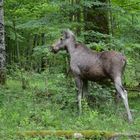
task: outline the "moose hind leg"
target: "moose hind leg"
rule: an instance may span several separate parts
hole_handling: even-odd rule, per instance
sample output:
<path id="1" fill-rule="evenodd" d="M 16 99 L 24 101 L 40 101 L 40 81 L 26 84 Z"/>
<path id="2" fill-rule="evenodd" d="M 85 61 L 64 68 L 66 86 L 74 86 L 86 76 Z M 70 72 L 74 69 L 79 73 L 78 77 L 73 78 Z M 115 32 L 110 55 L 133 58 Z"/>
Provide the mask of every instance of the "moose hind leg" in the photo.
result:
<path id="1" fill-rule="evenodd" d="M 123 100 L 123 102 L 125 106 L 127 112 L 128 118 L 128 119 L 131 123 L 133 121 L 131 113 L 129 107 L 128 101 L 127 92 L 123 87 L 121 81 L 121 77 L 117 77 L 115 80 L 115 86 L 117 91 L 120 95 Z"/>

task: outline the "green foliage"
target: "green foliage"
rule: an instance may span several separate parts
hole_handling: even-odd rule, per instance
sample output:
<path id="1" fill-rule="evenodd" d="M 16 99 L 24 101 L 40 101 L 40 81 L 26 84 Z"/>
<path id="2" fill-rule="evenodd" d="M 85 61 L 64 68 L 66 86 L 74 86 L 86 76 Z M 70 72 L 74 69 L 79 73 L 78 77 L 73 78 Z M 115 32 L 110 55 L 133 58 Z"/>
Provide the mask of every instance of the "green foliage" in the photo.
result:
<path id="1" fill-rule="evenodd" d="M 1 88 L 0 95 L 0 120 L 1 138 L 14 139 L 19 139 L 14 133 L 30 130 L 92 130 L 98 130 L 120 132 L 118 131 L 124 132 L 129 131 L 136 132 L 140 129 L 139 126 L 140 121 L 139 106 L 139 96 L 132 93 L 133 96 L 129 98 L 130 105 L 133 110 L 133 115 L 135 116 L 134 123 L 130 125 L 126 120 L 126 116 L 124 114 L 124 106 L 122 103 L 116 111 L 115 107 L 114 102 L 110 94 L 114 91 L 106 87 L 103 88 L 96 84 L 90 85 L 90 91 L 93 97 L 88 100 L 83 100 L 82 103 L 84 113 L 80 116 L 78 116 L 77 110 L 75 86 L 71 79 L 66 79 L 62 73 L 52 74 L 48 72 L 45 72 L 41 74 L 31 73 L 26 73 L 26 72 L 22 75 L 26 77 L 28 74 L 28 79 L 30 83 L 28 88 L 23 90 L 21 86 L 21 80 L 14 75 L 9 77 L 7 83 L 6 87 Z M 52 137 L 49 139 L 56 139 L 58 138 Z M 26 139 L 32 139 L 27 137 Z M 42 138 L 47 139 L 48 137 Z M 39 139 L 37 138 L 31 138 L 34 139 Z"/>
<path id="2" fill-rule="evenodd" d="M 21 138 L 14 136 L 14 132 L 26 130 L 41 130 L 45 129 L 50 130 L 87 130 L 92 129 L 96 130 L 119 131 L 123 132 L 128 131 L 137 132 L 140 128 L 139 95 L 134 95 L 128 91 L 130 106 L 134 115 L 134 123 L 130 125 L 125 120 L 126 116 L 124 112 L 124 105 L 122 104 L 116 109 L 114 98 L 115 91 L 113 85 L 101 86 L 96 83 L 90 83 L 89 87 L 91 95 L 89 99 L 82 100 L 82 106 L 84 111 L 82 115 L 78 116 L 76 97 L 75 83 L 70 74 L 67 77 L 67 73 L 69 68 L 69 57 L 65 51 L 55 55 L 50 52 L 52 43 L 61 36 L 60 33 L 63 29 L 68 28 L 72 29 L 75 32 L 77 41 L 84 43 L 86 41 L 86 37 L 90 40 L 86 45 L 97 52 L 109 50 L 114 50 L 119 51 L 126 55 L 127 59 L 127 64 L 123 79 L 124 85 L 128 88 L 139 87 L 140 81 L 140 64 L 139 60 L 140 56 L 140 5 L 139 0 L 111 0 L 111 3 L 106 3 L 99 0 L 69 0 L 71 1 L 63 0 L 29 0 L 5 0 L 5 20 L 7 64 L 7 83 L 6 87 L 0 87 L 0 131 L 1 139 L 31 139 L 35 140 L 44 139 L 56 140 L 56 137 L 34 138 Z M 95 13 L 95 8 L 108 14 L 108 23 L 109 33 L 107 34 L 94 30 L 100 28 L 95 23 L 96 21 L 86 18 L 86 14 Z M 87 25 L 91 25 L 91 29 L 87 30 Z M 63 140 L 64 138 L 58 138 Z"/>
<path id="3" fill-rule="evenodd" d="M 53 45 L 54 40 L 60 37 L 60 31 L 65 28 L 70 28 L 78 35 L 77 40 L 81 42 L 85 42 L 85 35 L 89 39 L 97 42 L 88 42 L 87 46 L 97 51 L 110 50 L 115 50 L 123 52 L 127 56 L 128 60 L 128 69 L 126 75 L 125 82 L 128 86 L 131 83 L 135 83 L 136 86 L 139 82 L 139 76 L 135 76 L 137 75 L 136 64 L 133 68 L 132 63 L 138 64 L 138 60 L 133 56 L 137 55 L 137 58 L 140 57 L 139 41 L 140 20 L 139 9 L 139 1 L 120 1 L 112 0 L 110 4 L 103 2 L 90 0 L 86 1 L 85 0 L 77 1 L 63 1 L 57 0 L 50 1 L 46 0 L 36 1 L 29 1 L 25 0 L 21 2 L 20 0 L 5 0 L 5 13 L 6 35 L 7 44 L 8 56 L 8 64 L 11 58 L 13 62 L 18 61 L 22 61 L 24 67 L 28 67 L 30 70 L 34 69 L 40 73 L 42 65 L 42 61 L 47 61 L 47 65 L 53 72 L 53 67 L 61 62 L 62 68 L 57 71 L 64 69 L 66 61 L 65 59 L 66 55 L 63 53 L 61 57 L 57 56 L 55 60 L 54 56 L 50 52 L 49 46 Z M 86 8 L 91 9 L 94 7 L 99 7 L 101 10 L 106 11 L 108 10 L 110 16 L 109 19 L 110 33 L 106 34 L 93 30 L 97 28 L 93 21 L 86 21 L 85 16 Z M 89 30 L 86 30 L 86 25 L 87 27 L 88 23 L 89 22 L 91 23 L 93 28 Z M 16 55 L 20 55 L 21 60 L 17 60 Z M 135 78 L 134 82 L 131 82 L 130 76 Z M 19 47 L 19 53 L 16 51 L 18 50 L 17 43 Z M 42 32 L 45 35 L 42 38 Z M 15 56 L 14 60 L 11 54 Z M 12 47 L 8 44 L 12 43 Z M 36 34 L 38 37 L 34 38 Z M 15 30 L 14 28 L 14 24 L 15 22 Z M 132 51 L 134 55 L 132 56 Z M 10 50 L 13 49 L 14 51 Z"/>

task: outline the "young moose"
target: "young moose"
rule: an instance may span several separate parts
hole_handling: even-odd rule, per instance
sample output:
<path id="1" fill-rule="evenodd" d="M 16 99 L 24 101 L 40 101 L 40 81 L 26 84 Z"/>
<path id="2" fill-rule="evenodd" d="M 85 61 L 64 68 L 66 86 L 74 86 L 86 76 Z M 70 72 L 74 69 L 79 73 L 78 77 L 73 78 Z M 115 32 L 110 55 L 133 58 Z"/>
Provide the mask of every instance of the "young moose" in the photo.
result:
<path id="1" fill-rule="evenodd" d="M 121 79 L 123 71 L 125 67 L 126 61 L 125 57 L 120 53 L 114 51 L 94 52 L 90 49 L 81 44 L 77 44 L 76 41 L 75 37 L 72 31 L 68 30 L 65 30 L 63 34 L 63 38 L 60 38 L 54 45 L 53 43 L 52 50 L 55 54 L 56 53 L 60 50 L 67 50 L 70 56 L 70 67 L 72 72 L 75 79 L 76 85 L 78 90 L 78 94 L 77 99 L 78 97 L 78 104 L 79 112 L 80 114 L 82 110 L 81 105 L 81 98 L 87 95 L 88 93 L 87 88 L 88 90 L 88 80 L 93 81 L 98 81 L 104 79 L 110 79 L 114 82 L 117 92 L 121 97 L 123 100 L 128 116 L 128 119 L 131 123 L 132 119 L 132 116 L 129 107 L 128 101 L 127 92 L 122 85 L 122 83 Z"/>

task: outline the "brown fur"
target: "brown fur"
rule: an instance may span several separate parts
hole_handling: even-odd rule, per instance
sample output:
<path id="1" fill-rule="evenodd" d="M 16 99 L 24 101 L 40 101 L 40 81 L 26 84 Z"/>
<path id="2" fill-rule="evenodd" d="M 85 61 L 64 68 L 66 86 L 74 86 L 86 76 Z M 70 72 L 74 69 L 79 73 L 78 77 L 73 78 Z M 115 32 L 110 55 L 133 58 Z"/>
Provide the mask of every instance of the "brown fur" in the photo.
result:
<path id="1" fill-rule="evenodd" d="M 126 59 L 124 55 L 118 52 L 114 51 L 109 51 L 97 52 L 93 51 L 85 46 L 85 45 L 78 43 L 76 41 L 74 34 L 69 30 L 65 32 L 64 33 L 64 38 L 55 43 L 53 47 L 53 52 L 58 52 L 59 50 L 66 49 L 70 56 L 70 67 L 74 77 L 78 91 L 78 97 L 77 95 L 79 111 L 80 114 L 82 110 L 81 107 L 81 98 L 87 95 L 88 91 L 88 81 L 102 81 L 105 79 L 110 79 L 114 82 L 116 90 L 119 93 L 123 100 L 125 107 L 127 111 L 129 121 L 132 121 L 132 118 L 128 103 L 127 92 L 123 87 L 122 84 L 121 79 L 126 63 Z"/>

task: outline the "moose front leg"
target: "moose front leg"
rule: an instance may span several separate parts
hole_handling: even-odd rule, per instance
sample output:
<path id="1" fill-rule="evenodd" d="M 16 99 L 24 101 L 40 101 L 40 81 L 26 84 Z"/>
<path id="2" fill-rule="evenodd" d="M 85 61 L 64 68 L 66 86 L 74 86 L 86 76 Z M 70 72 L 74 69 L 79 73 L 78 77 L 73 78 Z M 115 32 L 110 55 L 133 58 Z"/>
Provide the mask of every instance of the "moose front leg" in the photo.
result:
<path id="1" fill-rule="evenodd" d="M 82 92 L 83 90 L 82 97 L 82 98 L 87 97 L 88 97 L 88 81 L 87 80 L 83 80 L 83 88 Z"/>
<path id="2" fill-rule="evenodd" d="M 78 104 L 79 116 L 82 112 L 82 105 L 81 104 L 82 94 L 83 82 L 81 78 L 77 76 L 75 76 L 75 80 L 77 89 L 77 98 Z"/>

